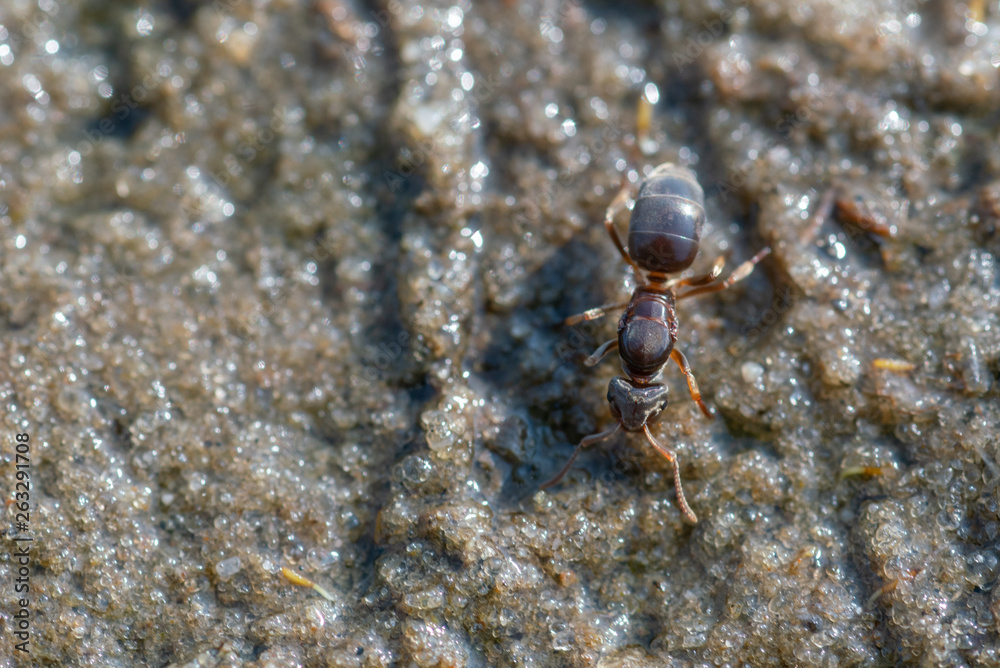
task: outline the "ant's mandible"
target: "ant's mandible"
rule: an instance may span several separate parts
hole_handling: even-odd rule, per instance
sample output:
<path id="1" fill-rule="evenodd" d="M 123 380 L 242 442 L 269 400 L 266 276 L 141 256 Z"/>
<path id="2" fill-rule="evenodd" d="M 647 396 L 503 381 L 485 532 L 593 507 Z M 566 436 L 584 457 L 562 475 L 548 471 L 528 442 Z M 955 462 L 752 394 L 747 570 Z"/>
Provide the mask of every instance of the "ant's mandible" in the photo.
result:
<path id="1" fill-rule="evenodd" d="M 667 276 L 689 269 L 697 254 L 705 219 L 704 194 L 692 170 L 666 162 L 658 166 L 641 184 L 630 216 L 627 248 L 622 244 L 614 224 L 614 217 L 628 205 L 630 187 L 624 187 L 612 201 L 605 214 L 605 226 L 622 256 L 634 269 L 638 284 L 629 301 L 592 309 L 566 320 L 567 326 L 595 319 L 610 311 L 625 307 L 618 326 L 618 337 L 602 345 L 584 362 L 588 366 L 596 365 L 608 352 L 618 349 L 624 375 L 610 380 L 607 398 L 616 424 L 611 429 L 583 438 L 561 472 L 542 485 L 542 489 L 555 485 L 569 470 L 581 449 L 614 435 L 621 428 L 628 432 L 642 431 L 651 445 L 672 464 L 678 503 L 684 515 L 693 523 L 699 521 L 685 500 L 676 453 L 657 442 L 648 428 L 668 405 L 668 388 L 659 381 L 667 360 L 673 360 L 685 375 L 691 395 L 707 418 L 714 415 L 702 399 L 687 359 L 675 346 L 677 336 L 676 301 L 722 290 L 747 277 L 759 261 L 771 252 L 767 247 L 741 265 L 724 281 L 718 282 L 725 258 L 718 258 L 709 273 L 685 278 Z M 679 288 L 692 288 L 678 295 Z"/>

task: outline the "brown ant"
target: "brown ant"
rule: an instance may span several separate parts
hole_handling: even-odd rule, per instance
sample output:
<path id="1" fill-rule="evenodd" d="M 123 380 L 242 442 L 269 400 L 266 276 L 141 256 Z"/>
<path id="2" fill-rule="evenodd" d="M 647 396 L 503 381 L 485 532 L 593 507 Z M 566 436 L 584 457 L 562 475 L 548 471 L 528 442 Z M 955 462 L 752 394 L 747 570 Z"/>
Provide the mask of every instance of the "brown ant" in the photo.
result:
<path id="1" fill-rule="evenodd" d="M 771 252 L 767 247 L 742 264 L 724 281 L 716 282 L 724 265 L 724 257 L 718 258 L 708 274 L 668 279 L 668 274 L 681 272 L 689 268 L 697 255 L 705 218 L 704 193 L 693 172 L 681 166 L 665 163 L 655 168 L 641 184 L 630 217 L 627 248 L 622 244 L 614 224 L 614 217 L 627 207 L 630 194 L 629 186 L 623 187 L 606 211 L 605 226 L 620 254 L 634 270 L 639 283 L 628 302 L 602 306 L 569 318 L 565 322 L 568 326 L 598 318 L 610 311 L 625 307 L 618 326 L 618 336 L 599 347 L 584 363 L 593 367 L 608 353 L 617 348 L 624 374 L 610 380 L 607 398 L 616 424 L 611 429 L 583 438 L 561 471 L 540 487 L 547 488 L 558 483 L 570 468 L 581 449 L 610 437 L 622 428 L 627 432 L 642 431 L 651 445 L 672 464 L 678 501 L 683 514 L 693 523 L 699 521 L 685 500 L 676 454 L 655 440 L 648 425 L 657 419 L 668 404 L 668 388 L 658 381 L 668 360 L 673 360 L 684 374 L 692 397 L 706 417 L 713 418 L 713 412 L 703 401 L 687 359 L 675 346 L 678 329 L 675 306 L 677 301 L 722 290 L 747 277 L 759 261 Z M 679 295 L 676 290 L 685 287 L 693 288 Z"/>

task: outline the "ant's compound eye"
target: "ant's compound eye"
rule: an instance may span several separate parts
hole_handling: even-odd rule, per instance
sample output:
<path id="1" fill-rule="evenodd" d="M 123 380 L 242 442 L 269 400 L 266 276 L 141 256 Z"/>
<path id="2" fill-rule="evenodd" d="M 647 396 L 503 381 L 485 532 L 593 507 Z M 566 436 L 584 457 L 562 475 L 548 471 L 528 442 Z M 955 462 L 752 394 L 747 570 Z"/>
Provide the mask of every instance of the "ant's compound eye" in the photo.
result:
<path id="1" fill-rule="evenodd" d="M 610 382 L 607 396 L 612 414 L 621 424 L 626 431 L 640 431 L 647 422 L 655 419 L 667 407 L 669 391 L 665 385 L 655 384 L 640 386 L 635 385 L 628 379 L 620 376 L 613 378 Z"/>

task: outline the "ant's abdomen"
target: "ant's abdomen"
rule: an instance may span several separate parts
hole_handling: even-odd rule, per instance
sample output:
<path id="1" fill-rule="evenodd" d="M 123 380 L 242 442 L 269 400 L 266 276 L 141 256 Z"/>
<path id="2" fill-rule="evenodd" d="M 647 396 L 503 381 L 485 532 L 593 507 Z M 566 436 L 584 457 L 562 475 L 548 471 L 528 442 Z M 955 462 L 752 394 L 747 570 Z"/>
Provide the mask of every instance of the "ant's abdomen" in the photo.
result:
<path id="1" fill-rule="evenodd" d="M 647 271 L 662 273 L 676 273 L 688 268 L 696 257 L 705 220 L 704 193 L 693 172 L 686 168 L 666 163 L 657 167 L 644 181 L 638 193 L 629 223 L 628 253 L 638 266 Z"/>

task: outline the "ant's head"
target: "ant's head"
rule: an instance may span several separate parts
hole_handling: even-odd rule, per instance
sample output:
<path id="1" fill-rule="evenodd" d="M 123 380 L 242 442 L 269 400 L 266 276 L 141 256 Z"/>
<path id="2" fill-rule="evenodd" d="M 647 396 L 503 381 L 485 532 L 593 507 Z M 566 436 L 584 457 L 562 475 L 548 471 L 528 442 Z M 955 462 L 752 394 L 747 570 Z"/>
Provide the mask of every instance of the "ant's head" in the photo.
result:
<path id="1" fill-rule="evenodd" d="M 630 432 L 641 431 L 644 425 L 655 420 L 667 406 L 669 390 L 664 384 L 653 384 L 638 386 L 627 378 L 619 376 L 613 378 L 610 382 L 607 396 L 612 414 L 625 430 Z"/>

